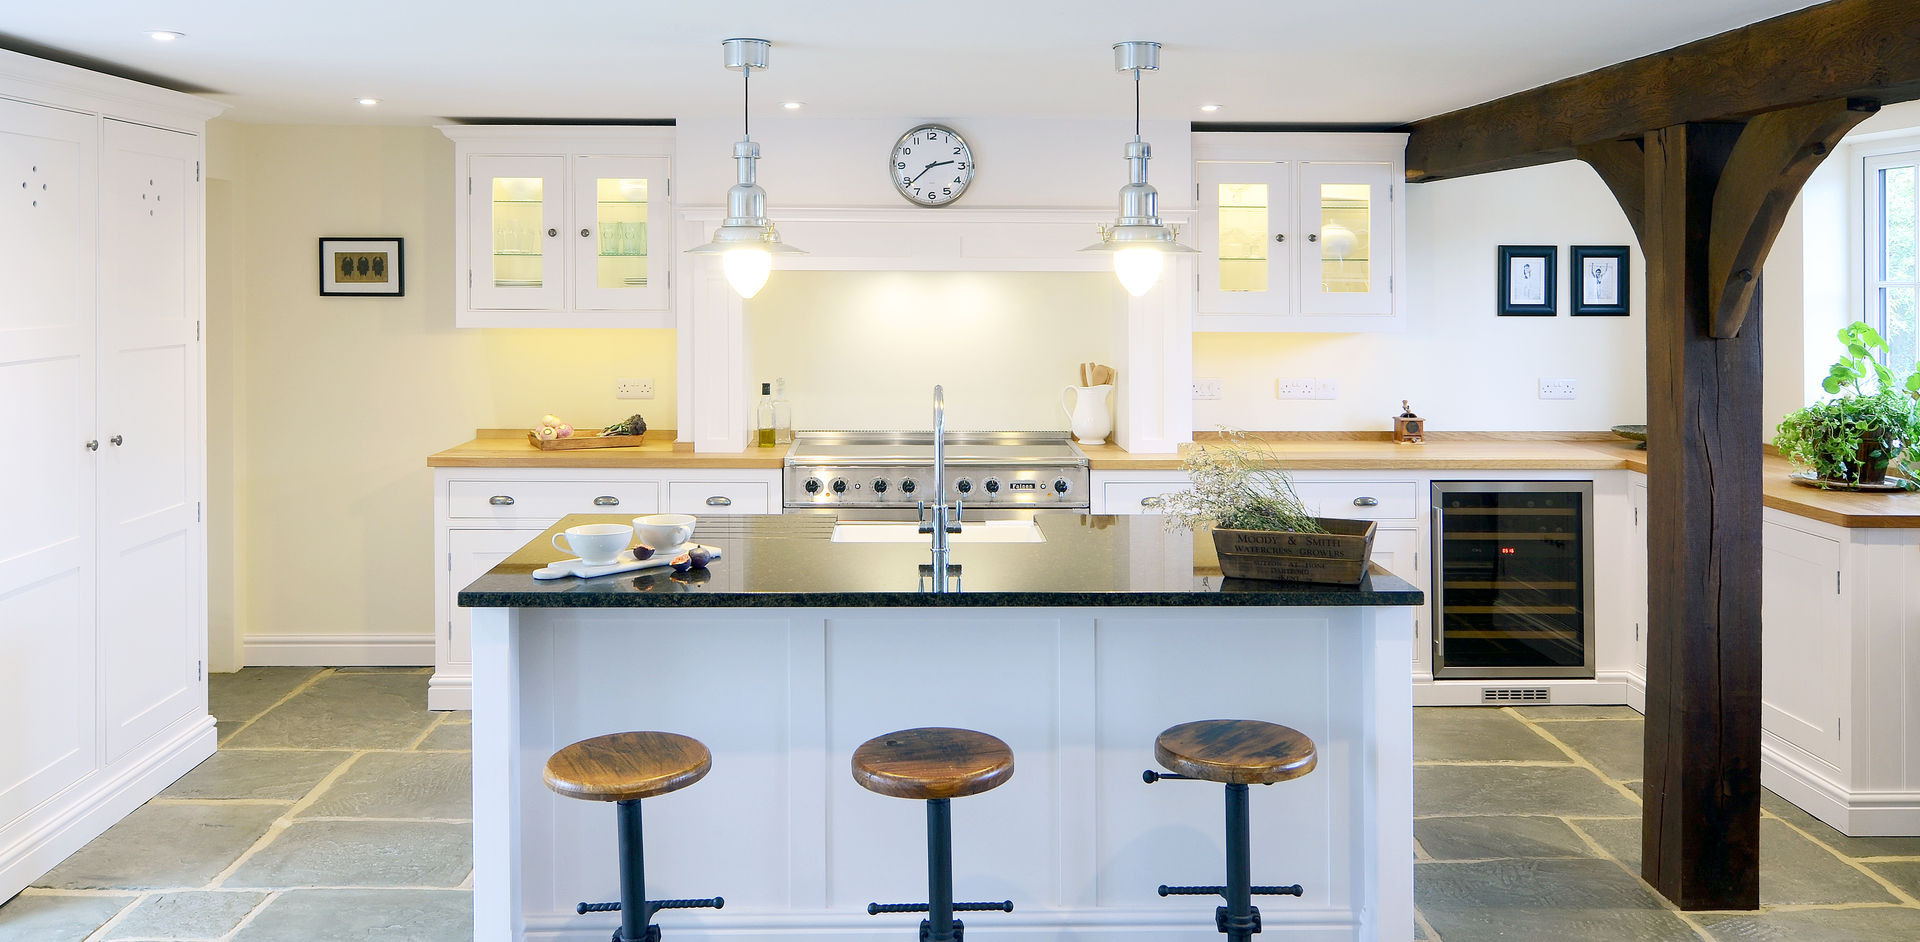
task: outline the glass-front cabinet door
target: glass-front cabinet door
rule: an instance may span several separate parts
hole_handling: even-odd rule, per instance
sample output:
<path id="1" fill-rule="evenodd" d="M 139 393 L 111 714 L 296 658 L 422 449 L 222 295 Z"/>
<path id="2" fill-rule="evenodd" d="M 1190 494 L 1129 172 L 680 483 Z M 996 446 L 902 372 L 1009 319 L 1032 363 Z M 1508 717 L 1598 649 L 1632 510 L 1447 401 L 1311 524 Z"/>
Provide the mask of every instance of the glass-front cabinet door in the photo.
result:
<path id="1" fill-rule="evenodd" d="M 1391 314 L 1392 234 L 1389 195 L 1393 169 L 1386 163 L 1338 163 L 1301 162 L 1299 174 L 1299 230 L 1305 242 L 1300 245 L 1300 314 L 1307 315 Z"/>
<path id="2" fill-rule="evenodd" d="M 1202 162 L 1195 165 L 1200 205 L 1206 209 L 1197 220 L 1196 245 L 1202 253 L 1198 311 L 1207 314 L 1283 314 L 1289 312 L 1293 251 L 1289 229 L 1292 218 L 1290 164 L 1285 162 Z"/>
<path id="3" fill-rule="evenodd" d="M 668 308 L 667 277 L 671 260 L 669 215 L 651 212 L 652 206 L 666 207 L 669 159 L 659 157 L 578 156 L 573 158 L 573 220 L 570 229 L 574 243 L 575 307 L 586 310 L 662 310 Z"/>
<path id="4" fill-rule="evenodd" d="M 565 158 L 557 156 L 521 156 L 513 157 L 474 157 L 470 163 L 469 223 L 470 307 L 491 310 L 560 310 L 566 307 L 566 278 L 563 247 Z"/>

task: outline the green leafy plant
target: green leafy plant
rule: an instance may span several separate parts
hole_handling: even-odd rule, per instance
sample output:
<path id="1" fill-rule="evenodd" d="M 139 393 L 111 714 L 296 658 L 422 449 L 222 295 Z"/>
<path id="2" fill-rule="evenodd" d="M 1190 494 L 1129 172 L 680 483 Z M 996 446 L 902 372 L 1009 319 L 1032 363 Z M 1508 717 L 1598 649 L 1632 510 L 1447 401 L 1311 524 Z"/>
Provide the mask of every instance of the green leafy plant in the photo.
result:
<path id="1" fill-rule="evenodd" d="M 1823 381 L 1823 388 L 1834 397 L 1787 414 L 1778 427 L 1774 444 L 1787 458 L 1812 468 L 1823 482 L 1854 484 L 1877 481 L 1890 464 L 1909 465 L 1920 458 L 1920 371 L 1901 377 L 1878 359 L 1889 347 L 1876 329 L 1864 323 L 1851 323 L 1837 333 L 1844 350 Z M 1910 488 L 1915 487 L 1910 477 L 1903 483 Z"/>
<path id="2" fill-rule="evenodd" d="M 1217 443 L 1193 445 L 1182 463 L 1194 485 L 1192 490 L 1168 494 L 1155 499 L 1169 529 L 1211 528 L 1325 533 L 1296 493 L 1288 474 L 1280 468 L 1277 456 L 1254 438 L 1241 431 L 1224 430 L 1224 438 Z"/>

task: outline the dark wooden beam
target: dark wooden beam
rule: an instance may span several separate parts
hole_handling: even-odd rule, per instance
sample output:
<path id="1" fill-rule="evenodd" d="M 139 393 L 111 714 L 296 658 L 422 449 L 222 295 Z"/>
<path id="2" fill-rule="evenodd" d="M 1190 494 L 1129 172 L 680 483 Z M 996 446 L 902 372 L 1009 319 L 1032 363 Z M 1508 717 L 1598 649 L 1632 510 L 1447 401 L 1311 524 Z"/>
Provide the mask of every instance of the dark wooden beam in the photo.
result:
<path id="1" fill-rule="evenodd" d="M 1712 314 L 1711 336 L 1722 339 L 1735 337 L 1749 308 L 1762 265 L 1794 201 L 1807 179 L 1846 133 L 1879 109 L 1877 102 L 1854 100 L 1821 102 L 1755 116 L 1747 124 L 1727 162 L 1716 189 L 1710 230 L 1708 311 Z"/>
<path id="2" fill-rule="evenodd" d="M 1684 910 L 1758 908 L 1760 754 L 1762 361 L 1759 283 L 1752 284 L 1738 336 L 1722 339 L 1712 336 L 1709 238 L 1727 169 L 1746 128 L 1735 124 L 1692 124 L 1650 132 L 1645 139 L 1645 252 L 1647 263 L 1647 383 L 1649 482 L 1649 618 L 1642 873 L 1648 882 Z"/>
<path id="3" fill-rule="evenodd" d="M 1670 49 L 1408 125 L 1407 178 L 1411 181 L 1435 180 L 1573 159 L 1580 146 L 1639 137 L 1650 129 L 1747 117 L 1821 101 L 1867 99 L 1884 103 L 1920 99 L 1920 4 L 1910 0 L 1834 0 Z"/>
<path id="4" fill-rule="evenodd" d="M 1610 189 L 1628 219 L 1637 240 L 1643 247 L 1648 243 L 1645 228 L 1645 153 L 1643 140 L 1637 139 L 1612 141 L 1583 145 L 1576 149 L 1577 157 L 1591 166 Z"/>

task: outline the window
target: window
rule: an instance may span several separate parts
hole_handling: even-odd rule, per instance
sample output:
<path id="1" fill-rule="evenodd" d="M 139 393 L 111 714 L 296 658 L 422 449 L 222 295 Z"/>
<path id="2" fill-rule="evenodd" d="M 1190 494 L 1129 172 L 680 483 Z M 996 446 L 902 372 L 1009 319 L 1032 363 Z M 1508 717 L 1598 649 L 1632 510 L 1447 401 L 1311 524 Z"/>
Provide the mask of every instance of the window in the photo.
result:
<path id="1" fill-rule="evenodd" d="M 1889 342 L 1888 364 L 1901 371 L 1913 367 L 1920 358 L 1920 316 L 1915 307 L 1920 298 L 1920 269 L 1916 257 L 1916 235 L 1920 227 L 1920 150 L 1867 158 L 1865 166 L 1865 246 L 1864 313 L 1866 318 Z"/>

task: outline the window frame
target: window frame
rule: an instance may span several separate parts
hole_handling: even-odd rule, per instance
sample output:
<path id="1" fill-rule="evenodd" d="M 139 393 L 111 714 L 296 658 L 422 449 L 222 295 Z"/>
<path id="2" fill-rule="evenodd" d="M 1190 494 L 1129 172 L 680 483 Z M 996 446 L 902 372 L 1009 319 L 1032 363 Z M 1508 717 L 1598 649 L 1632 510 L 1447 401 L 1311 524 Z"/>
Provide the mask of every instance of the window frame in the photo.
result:
<path id="1" fill-rule="evenodd" d="M 1874 148 L 1860 155 L 1858 165 L 1860 172 L 1857 207 L 1861 215 L 1860 235 L 1861 249 L 1856 270 L 1859 294 L 1854 309 L 1854 319 L 1871 325 L 1885 337 L 1887 333 L 1883 292 L 1889 287 L 1911 287 L 1920 299 L 1920 257 L 1916 259 L 1915 271 L 1910 279 L 1889 279 L 1883 276 L 1885 217 L 1881 173 L 1889 168 L 1914 167 L 1916 175 L 1915 202 L 1916 255 L 1920 256 L 1920 141 L 1910 137 Z M 1914 369 L 1920 363 L 1890 364 L 1900 371 Z M 1916 349 L 1916 360 L 1920 360 L 1920 349 Z"/>

